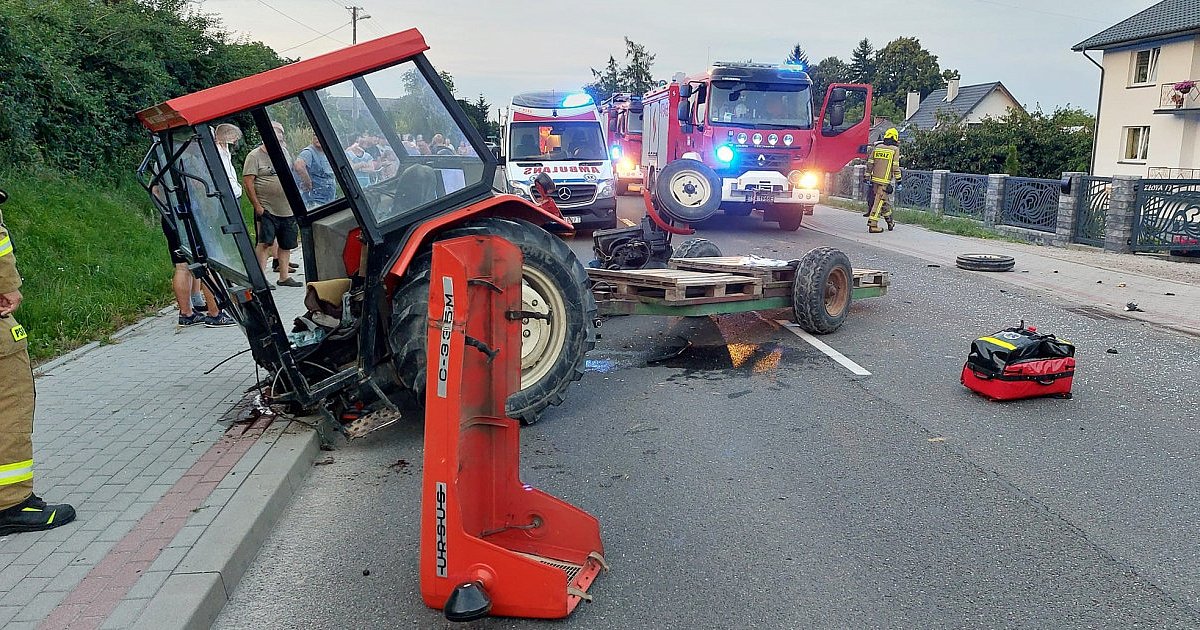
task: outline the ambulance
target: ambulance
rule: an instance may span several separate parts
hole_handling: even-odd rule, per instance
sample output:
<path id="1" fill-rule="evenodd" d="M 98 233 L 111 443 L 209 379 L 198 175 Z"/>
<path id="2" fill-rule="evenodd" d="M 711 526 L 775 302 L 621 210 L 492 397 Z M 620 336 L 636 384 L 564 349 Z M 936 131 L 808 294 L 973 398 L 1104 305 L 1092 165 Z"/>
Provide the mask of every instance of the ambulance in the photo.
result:
<path id="1" fill-rule="evenodd" d="M 534 178 L 541 173 L 547 173 L 556 184 L 555 202 L 565 218 L 581 230 L 607 229 L 617 226 L 615 175 L 606 142 L 604 123 L 590 95 L 580 92 L 539 91 L 519 94 L 513 97 L 502 122 L 501 144 L 508 191 L 532 200 L 530 190 Z"/>

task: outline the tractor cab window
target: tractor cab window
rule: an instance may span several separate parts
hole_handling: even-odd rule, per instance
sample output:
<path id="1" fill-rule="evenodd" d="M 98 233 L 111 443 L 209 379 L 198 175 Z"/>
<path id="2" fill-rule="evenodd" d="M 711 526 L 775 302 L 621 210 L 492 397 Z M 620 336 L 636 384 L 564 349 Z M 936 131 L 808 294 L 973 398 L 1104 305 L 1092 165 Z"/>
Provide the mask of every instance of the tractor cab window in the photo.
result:
<path id="1" fill-rule="evenodd" d="M 343 153 L 376 221 L 381 224 L 406 216 L 440 198 L 481 182 L 486 164 L 425 77 L 412 62 L 406 62 L 319 90 L 318 95 L 337 136 L 338 146 L 324 149 Z"/>
<path id="2" fill-rule="evenodd" d="M 153 194 L 157 197 L 166 190 L 165 197 L 172 202 L 172 210 L 181 241 L 181 246 L 187 255 L 195 257 L 197 248 L 188 240 L 184 222 L 179 220 L 180 215 L 190 214 L 208 260 L 245 280 L 248 276 L 234 232 L 243 229 L 230 220 L 222 203 L 222 196 L 232 197 L 234 193 L 226 177 L 214 181 L 212 173 L 225 174 L 225 168 L 221 163 L 207 164 L 201 150 L 197 133 L 191 129 L 175 131 L 170 138 L 179 144 L 186 144 L 178 159 L 172 164 L 176 178 L 167 177 L 158 181 L 169 185 Z M 178 145 L 165 147 L 168 152 L 173 148 L 178 151 Z"/>
<path id="3" fill-rule="evenodd" d="M 713 81 L 709 101 L 710 123 L 761 129 L 808 129 L 812 127 L 812 101 L 809 85 L 799 83 L 751 83 L 736 81 Z"/>
<path id="4" fill-rule="evenodd" d="M 305 209 L 309 210 L 327 205 L 343 198 L 344 194 L 334 174 L 332 163 L 328 156 L 327 149 L 313 130 L 313 126 L 304 111 L 298 98 L 292 98 L 266 107 L 266 111 L 273 127 L 278 124 L 283 130 L 281 145 L 291 176 L 299 190 Z M 238 163 L 237 168 L 242 169 L 242 164 Z"/>
<path id="5" fill-rule="evenodd" d="M 608 159 L 599 123 L 590 121 L 567 121 L 555 123 L 529 122 L 511 123 L 510 153 L 512 160 L 561 161 L 600 160 Z"/>

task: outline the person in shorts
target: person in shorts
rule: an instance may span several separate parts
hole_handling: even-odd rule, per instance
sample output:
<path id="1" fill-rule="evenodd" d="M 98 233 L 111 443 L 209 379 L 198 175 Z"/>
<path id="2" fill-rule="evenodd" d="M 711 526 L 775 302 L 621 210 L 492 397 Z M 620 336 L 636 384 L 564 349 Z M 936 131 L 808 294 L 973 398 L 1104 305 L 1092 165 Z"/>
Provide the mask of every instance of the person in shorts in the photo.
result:
<path id="1" fill-rule="evenodd" d="M 247 155 L 243 169 L 243 186 L 254 210 L 255 216 L 260 225 L 257 235 L 256 255 L 265 276 L 268 272 L 267 261 L 272 242 L 277 244 L 278 278 L 275 284 L 279 286 L 296 287 L 304 286 L 290 275 L 290 253 L 298 244 L 299 231 L 297 222 L 277 172 L 264 145 L 260 145 Z M 273 122 L 272 126 L 285 155 L 285 160 L 289 165 L 293 160 L 287 155 L 283 127 L 279 122 Z"/>

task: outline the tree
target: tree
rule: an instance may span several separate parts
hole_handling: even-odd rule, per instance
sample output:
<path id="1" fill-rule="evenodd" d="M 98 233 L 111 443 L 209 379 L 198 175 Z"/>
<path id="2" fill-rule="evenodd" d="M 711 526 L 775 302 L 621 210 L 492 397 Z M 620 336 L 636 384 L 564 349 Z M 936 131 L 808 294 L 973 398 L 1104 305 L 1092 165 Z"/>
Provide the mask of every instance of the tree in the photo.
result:
<path id="1" fill-rule="evenodd" d="M 651 70 L 656 57 L 648 51 L 645 46 L 635 43 L 625 36 L 626 54 L 626 64 L 620 74 L 624 90 L 637 94 L 644 94 L 656 85 Z"/>
<path id="2" fill-rule="evenodd" d="M 453 77 L 448 71 L 442 70 L 438 72 L 438 76 L 446 86 L 451 95 L 454 95 L 456 91 Z"/>
<path id="3" fill-rule="evenodd" d="M 901 37 L 894 40 L 878 51 L 875 57 L 875 74 L 873 82 L 877 100 L 891 101 L 901 112 L 905 108 L 907 92 L 917 92 L 924 96 L 943 85 L 943 79 L 937 56 L 922 47 L 918 38 Z"/>
<path id="4" fill-rule="evenodd" d="M 610 97 L 613 93 L 622 91 L 623 80 L 621 68 L 614 57 L 610 55 L 608 62 L 602 72 L 592 68 L 593 82 L 585 85 L 583 89 L 592 96 L 593 100 L 598 103 Z"/>
<path id="5" fill-rule="evenodd" d="M 799 43 L 796 43 L 784 62 L 791 65 L 799 65 L 806 69 L 810 68 L 810 63 L 809 58 L 806 52 Z"/>
<path id="6" fill-rule="evenodd" d="M 852 52 L 850 67 L 850 80 L 859 83 L 872 83 L 875 77 L 875 51 L 868 38 L 862 38 Z"/>
<path id="7" fill-rule="evenodd" d="M 498 135 L 498 123 L 491 120 L 490 117 L 491 105 L 481 93 L 475 101 L 470 101 L 459 99 L 458 101 L 464 110 L 473 125 L 485 139 Z"/>
<path id="8" fill-rule="evenodd" d="M 1020 166 L 1018 152 L 1016 145 L 1010 143 L 1007 148 L 1003 170 L 1004 173 L 1015 176 L 1020 172 Z"/>
<path id="9" fill-rule="evenodd" d="M 851 68 L 836 56 L 831 56 L 820 61 L 809 73 L 813 83 L 812 91 L 814 99 L 819 105 L 825 97 L 829 84 L 851 82 L 852 72 Z"/>

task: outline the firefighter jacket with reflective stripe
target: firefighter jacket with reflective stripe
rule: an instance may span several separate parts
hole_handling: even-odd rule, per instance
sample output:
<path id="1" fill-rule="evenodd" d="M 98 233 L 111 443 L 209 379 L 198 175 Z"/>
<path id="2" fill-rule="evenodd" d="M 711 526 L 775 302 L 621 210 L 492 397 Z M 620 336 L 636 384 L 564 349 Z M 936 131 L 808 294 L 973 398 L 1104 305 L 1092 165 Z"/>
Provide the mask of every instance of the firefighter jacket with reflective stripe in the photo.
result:
<path id="1" fill-rule="evenodd" d="M 881 143 L 873 148 L 867 163 L 867 170 L 873 183 L 886 184 L 900 181 L 899 152 L 898 147 Z"/>
<path id="2" fill-rule="evenodd" d="M 4 226 L 2 213 L 0 215 L 0 294 L 16 291 L 21 285 L 21 280 L 16 267 L 13 245 L 8 231 Z"/>

